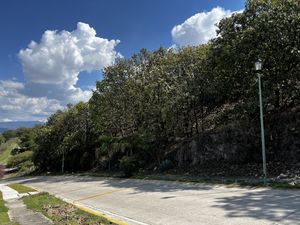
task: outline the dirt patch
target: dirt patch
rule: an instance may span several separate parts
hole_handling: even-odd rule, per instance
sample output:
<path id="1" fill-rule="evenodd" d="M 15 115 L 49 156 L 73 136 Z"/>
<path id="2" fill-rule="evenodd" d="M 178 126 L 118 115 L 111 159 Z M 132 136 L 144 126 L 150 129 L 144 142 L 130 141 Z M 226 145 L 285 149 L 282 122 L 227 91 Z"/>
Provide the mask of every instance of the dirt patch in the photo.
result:
<path id="1" fill-rule="evenodd" d="M 43 208 L 47 213 L 50 217 L 55 218 L 55 222 L 59 224 L 60 225 L 67 225 L 71 224 L 82 225 L 91 225 L 90 219 L 81 214 L 78 213 L 78 209 L 75 207 L 71 205 L 67 204 L 63 205 L 45 205 Z M 93 221 L 93 225 L 104 225 L 104 223 L 96 221 Z"/>

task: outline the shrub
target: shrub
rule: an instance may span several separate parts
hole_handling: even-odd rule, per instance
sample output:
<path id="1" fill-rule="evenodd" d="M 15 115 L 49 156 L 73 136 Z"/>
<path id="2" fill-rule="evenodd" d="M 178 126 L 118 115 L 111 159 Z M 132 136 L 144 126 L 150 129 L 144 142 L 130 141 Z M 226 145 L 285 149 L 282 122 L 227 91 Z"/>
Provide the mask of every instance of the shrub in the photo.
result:
<path id="1" fill-rule="evenodd" d="M 131 176 L 137 171 L 138 167 L 138 165 L 136 157 L 132 156 L 123 156 L 121 160 L 120 161 L 120 168 L 124 173 L 126 177 L 130 177 Z"/>
<path id="2" fill-rule="evenodd" d="M 17 148 L 16 146 L 13 150 L 12 148 L 11 155 L 16 155 L 26 151 L 30 151 L 28 149 L 17 146 Z"/>
<path id="3" fill-rule="evenodd" d="M 22 162 L 24 163 L 19 164 L 20 169 L 19 172 L 21 174 L 28 174 L 34 171 L 35 170 L 35 166 L 34 166 L 33 162 L 28 160 L 29 161 Z"/>
<path id="4" fill-rule="evenodd" d="M 81 158 L 80 159 L 80 165 L 81 169 L 82 169 L 86 170 L 91 168 L 95 159 L 94 159 L 92 155 L 87 152 L 84 152 Z"/>
<path id="5" fill-rule="evenodd" d="M 171 169 L 175 166 L 174 165 L 171 160 L 167 159 L 165 160 L 164 160 L 161 164 L 159 168 L 160 171 L 163 172 Z"/>
<path id="6" fill-rule="evenodd" d="M 20 165 L 20 164 L 25 162 L 26 161 L 31 161 L 33 156 L 33 152 L 31 151 L 27 151 L 23 152 L 19 154 L 12 156 L 8 161 L 7 166 L 10 167 L 15 167 Z"/>

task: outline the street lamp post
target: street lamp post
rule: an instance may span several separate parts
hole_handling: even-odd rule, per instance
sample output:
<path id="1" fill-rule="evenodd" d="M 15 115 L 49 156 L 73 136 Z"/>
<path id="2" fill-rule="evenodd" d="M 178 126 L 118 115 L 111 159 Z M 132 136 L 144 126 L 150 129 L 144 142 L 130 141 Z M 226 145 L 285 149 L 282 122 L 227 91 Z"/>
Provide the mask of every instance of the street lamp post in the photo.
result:
<path id="1" fill-rule="evenodd" d="M 263 168 L 264 184 L 268 183 L 267 182 L 267 176 L 266 159 L 265 140 L 264 129 L 263 110 L 262 90 L 261 85 L 261 75 L 260 71 L 262 70 L 262 61 L 259 59 L 255 64 L 255 69 L 257 72 L 258 76 L 259 94 L 260 112 L 261 133 L 261 140 L 262 150 Z"/>

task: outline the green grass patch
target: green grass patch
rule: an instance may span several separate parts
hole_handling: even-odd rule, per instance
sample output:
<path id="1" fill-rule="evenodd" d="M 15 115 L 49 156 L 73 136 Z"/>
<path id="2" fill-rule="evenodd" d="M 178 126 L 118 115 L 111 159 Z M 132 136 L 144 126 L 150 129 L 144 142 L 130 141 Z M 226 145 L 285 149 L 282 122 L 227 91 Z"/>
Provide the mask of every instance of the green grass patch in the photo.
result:
<path id="1" fill-rule="evenodd" d="M 36 190 L 26 186 L 22 185 L 18 183 L 15 183 L 7 185 L 9 187 L 15 190 L 19 193 L 22 193 L 35 192 Z"/>
<path id="2" fill-rule="evenodd" d="M 11 153 L 12 149 L 13 149 L 18 146 L 18 139 L 14 139 L 16 138 L 12 139 L 11 139 L 4 143 L 0 146 L 0 164 L 6 164 L 10 158 L 11 157 Z"/>
<path id="3" fill-rule="evenodd" d="M 91 214 L 77 208 L 72 205 L 65 202 L 47 193 L 40 193 L 36 195 L 27 196 L 23 197 L 24 202 L 28 208 L 41 213 L 52 220 L 55 224 L 60 225 L 70 224 L 71 225 L 79 225 L 83 224 L 92 225 L 103 225 L 114 224 L 106 219 Z"/>
<path id="4" fill-rule="evenodd" d="M 7 213 L 8 211 L 7 207 L 5 206 L 5 202 L 2 197 L 2 193 L 0 191 L 0 224 L 3 225 L 14 225 L 17 223 L 12 223 L 9 218 Z"/>

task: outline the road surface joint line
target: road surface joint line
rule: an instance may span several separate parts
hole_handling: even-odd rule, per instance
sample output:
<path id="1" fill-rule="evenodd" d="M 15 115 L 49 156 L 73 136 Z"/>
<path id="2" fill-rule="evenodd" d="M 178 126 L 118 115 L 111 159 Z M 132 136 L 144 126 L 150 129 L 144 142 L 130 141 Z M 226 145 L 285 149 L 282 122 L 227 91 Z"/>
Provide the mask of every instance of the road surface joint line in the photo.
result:
<path id="1" fill-rule="evenodd" d="M 77 199 L 73 201 L 74 205 L 77 201 L 78 202 L 94 198 L 96 198 L 108 195 L 119 192 L 127 190 L 126 188 L 121 188 L 123 189 L 119 189 L 115 190 L 102 193 L 90 196 L 88 196 L 84 198 Z"/>

